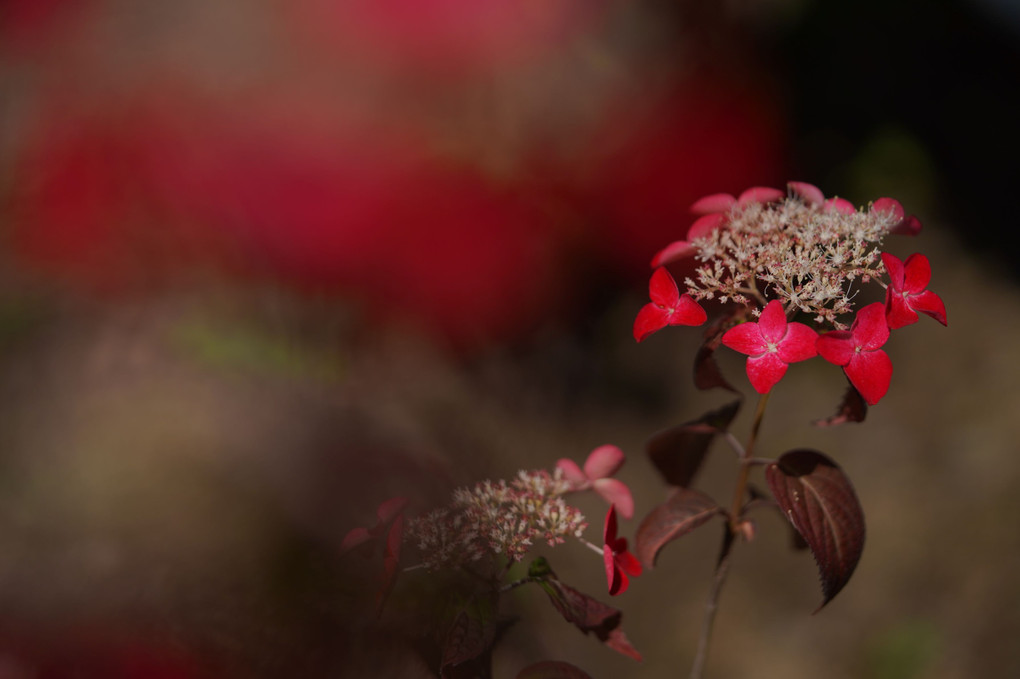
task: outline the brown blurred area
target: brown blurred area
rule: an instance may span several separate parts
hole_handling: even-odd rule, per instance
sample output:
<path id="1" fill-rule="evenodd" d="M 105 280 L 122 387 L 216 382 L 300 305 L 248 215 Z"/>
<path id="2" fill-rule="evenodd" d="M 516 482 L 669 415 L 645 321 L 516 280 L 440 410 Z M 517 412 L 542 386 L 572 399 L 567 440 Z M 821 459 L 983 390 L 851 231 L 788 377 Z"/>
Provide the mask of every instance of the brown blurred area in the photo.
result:
<path id="1" fill-rule="evenodd" d="M 1020 673 L 1020 545 L 1016 491 L 1020 363 L 1016 356 L 1018 293 L 1001 260 L 972 248 L 975 231 L 1002 236 L 993 218 L 975 224 L 960 206 L 988 204 L 953 181 L 958 163 L 933 126 L 912 128 L 896 106 L 867 130 L 804 102 L 823 102 L 824 82 L 800 70 L 815 59 L 824 4 L 775 1 L 702 4 L 620 0 L 535 2 L 277 0 L 167 3 L 112 0 L 3 0 L 0 11 L 0 677 L 278 677 L 431 676 L 405 645 L 379 634 L 359 603 L 358 567 L 338 553 L 347 530 L 370 524 L 380 500 L 403 494 L 417 513 L 445 500 L 454 487 L 584 456 L 603 442 L 621 445 L 630 459 L 618 476 L 634 488 L 639 518 L 666 492 L 641 452 L 650 434 L 722 404 L 726 395 L 694 392 L 688 374 L 700 332 L 671 328 L 636 346 L 629 329 L 645 297 L 649 258 L 689 226 L 688 204 L 703 194 L 800 179 L 860 202 L 892 194 L 926 224 L 918 240 L 891 243 L 895 254 L 927 253 L 951 325 L 923 321 L 896 334 L 888 348 L 896 369 L 890 393 L 861 426 L 811 428 L 840 398 L 843 377 L 818 361 L 792 370 L 771 403 L 760 454 L 813 446 L 836 458 L 855 483 L 870 524 L 863 562 L 846 590 L 821 613 L 812 558 L 789 550 L 785 526 L 762 514 L 755 542 L 740 547 L 722 600 L 708 677 L 1006 677 Z M 691 662 L 719 535 L 706 528 L 665 549 L 659 563 L 617 600 L 628 636 L 646 659 L 637 665 L 567 625 L 537 591 L 520 590 L 505 601 L 520 619 L 494 654 L 495 677 L 509 677 L 538 659 L 568 660 L 598 678 L 685 675 Z M 608 601 L 600 561 L 575 544 L 547 553 L 564 580 Z M 733 466 L 720 448 L 704 473 L 704 489 L 726 497 Z M 729 355 L 722 367 L 741 386 L 741 362 Z M 851 76 L 836 89 L 857 91 Z"/>

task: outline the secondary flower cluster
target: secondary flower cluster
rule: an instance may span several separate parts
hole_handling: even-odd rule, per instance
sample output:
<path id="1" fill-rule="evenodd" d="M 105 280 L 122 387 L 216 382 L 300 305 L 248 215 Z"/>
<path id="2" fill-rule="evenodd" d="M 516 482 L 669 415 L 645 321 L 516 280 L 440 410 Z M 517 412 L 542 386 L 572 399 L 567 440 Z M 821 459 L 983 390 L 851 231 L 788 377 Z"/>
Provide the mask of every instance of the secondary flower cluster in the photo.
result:
<path id="1" fill-rule="evenodd" d="M 841 368 L 867 403 L 874 405 L 886 394 L 891 380 L 892 363 L 882 348 L 893 330 L 918 321 L 918 311 L 947 324 L 943 300 L 927 289 L 932 273 L 926 256 L 914 253 L 904 261 L 880 249 L 886 234 L 917 235 L 922 225 L 893 199 L 883 198 L 860 210 L 841 198 L 826 199 L 817 186 L 791 181 L 788 195 L 771 188 L 753 187 L 738 197 L 720 193 L 698 200 L 691 209 L 702 216 L 690 227 L 687 240 L 674 242 L 655 255 L 650 286 L 651 302 L 641 309 L 634 323 L 634 337 L 639 341 L 667 325 L 702 325 L 708 315 L 697 301 L 715 299 L 740 305 L 759 320 L 736 325 L 720 337 L 723 345 L 748 356 L 747 375 L 756 391 L 764 395 L 785 375 L 788 365 L 818 355 Z M 860 286 L 874 281 L 886 289 L 886 300 L 856 310 L 853 301 Z M 692 257 L 698 262 L 693 277 L 686 278 L 683 294 L 664 264 Z M 820 335 L 813 327 L 788 320 L 803 313 L 826 333 Z"/>
<path id="2" fill-rule="evenodd" d="M 561 472 L 522 471 L 511 481 L 484 481 L 471 488 L 460 488 L 455 491 L 450 505 L 433 511 L 409 522 L 409 535 L 417 541 L 425 566 L 430 569 L 460 565 L 492 555 L 500 555 L 511 561 L 520 561 L 536 541 L 543 541 L 551 546 L 562 543 L 567 536 L 580 537 L 587 526 L 584 516 L 578 509 L 567 504 L 562 496 L 571 490 L 571 486 Z"/>
<path id="3" fill-rule="evenodd" d="M 533 545 L 541 543 L 554 547 L 572 536 L 602 556 L 610 593 L 614 595 L 627 589 L 628 577 L 641 574 L 641 565 L 627 549 L 627 539 L 617 536 L 617 510 L 626 518 L 633 516 L 633 499 L 630 489 L 621 481 L 611 478 L 626 460 L 623 453 L 617 446 L 605 445 L 593 450 L 582 467 L 567 459 L 559 460 L 554 471 L 520 471 L 513 480 L 484 481 L 472 487 L 456 489 L 449 504 L 406 522 L 406 536 L 415 542 L 421 556 L 421 565 L 430 570 L 456 568 L 487 559 L 502 557 L 511 563 L 521 561 Z M 385 540 L 383 589 L 387 590 L 393 583 L 405 526 L 403 515 L 406 499 L 394 498 L 380 504 L 375 527 L 352 529 L 342 541 L 341 552 L 348 551 L 365 543 Z M 603 532 L 603 545 L 599 547 L 584 540 L 582 535 L 588 524 L 581 511 L 564 500 L 564 495 L 592 489 L 610 503 Z"/>

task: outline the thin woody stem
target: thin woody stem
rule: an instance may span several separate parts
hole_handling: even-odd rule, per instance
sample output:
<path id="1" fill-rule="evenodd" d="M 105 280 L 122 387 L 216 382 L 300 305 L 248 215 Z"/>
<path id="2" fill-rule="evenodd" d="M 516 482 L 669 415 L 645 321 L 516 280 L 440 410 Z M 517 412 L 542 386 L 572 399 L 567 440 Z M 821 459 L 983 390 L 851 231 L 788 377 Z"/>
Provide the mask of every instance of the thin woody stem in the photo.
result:
<path id="1" fill-rule="evenodd" d="M 740 522 L 742 518 L 750 468 L 760 461 L 752 457 L 754 446 L 757 439 L 769 394 L 765 393 L 759 399 L 747 445 L 741 449 L 737 447 L 740 458 L 740 465 L 730 512 L 730 518 L 724 536 L 723 544 L 715 570 L 707 602 L 696 653 L 689 677 L 693 679 L 701 679 L 707 657 L 715 617 L 722 588 L 729 571 L 731 548 L 740 529 Z"/>
<path id="2" fill-rule="evenodd" d="M 746 493 L 749 474 L 753 459 L 752 455 L 768 400 L 770 391 L 760 396 L 751 429 L 747 445 L 743 448 L 738 476 L 730 509 L 730 531 L 736 534 L 742 514 L 744 500 Z"/>
<path id="3" fill-rule="evenodd" d="M 707 603 L 695 656 L 689 677 L 691 679 L 701 679 L 707 658 L 709 645 L 721 590 L 729 571 L 731 547 L 734 541 L 734 533 L 727 529 L 719 558 L 717 562 Z"/>

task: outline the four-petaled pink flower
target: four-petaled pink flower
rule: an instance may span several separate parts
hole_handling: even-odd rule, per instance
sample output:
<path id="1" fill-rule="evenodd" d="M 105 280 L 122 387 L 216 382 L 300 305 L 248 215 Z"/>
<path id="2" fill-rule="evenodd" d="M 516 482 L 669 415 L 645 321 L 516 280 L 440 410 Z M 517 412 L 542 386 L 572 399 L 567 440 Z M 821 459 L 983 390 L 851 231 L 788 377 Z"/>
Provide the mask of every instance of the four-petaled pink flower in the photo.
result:
<path id="1" fill-rule="evenodd" d="M 616 473 L 625 461 L 625 455 L 618 447 L 611 445 L 603 445 L 593 450 L 585 461 L 583 470 L 573 461 L 565 458 L 558 461 L 556 467 L 561 470 L 574 491 L 593 489 L 610 504 L 616 506 L 623 517 L 629 519 L 633 516 L 634 502 L 630 489 L 622 482 L 610 477 Z"/>
<path id="2" fill-rule="evenodd" d="M 603 557 L 605 566 L 607 581 L 610 595 L 616 595 L 625 591 L 629 584 L 629 576 L 638 577 L 642 572 L 642 565 L 634 555 L 629 552 L 626 538 L 617 537 L 617 523 L 615 506 L 611 505 L 606 516 L 604 531 Z"/>
<path id="3" fill-rule="evenodd" d="M 928 260 L 924 255 L 917 253 L 910 255 L 905 262 L 888 253 L 882 253 L 882 259 L 890 278 L 886 299 L 886 318 L 890 329 L 896 329 L 915 323 L 918 319 L 917 311 L 927 314 L 942 324 L 947 325 L 945 305 L 938 295 L 926 289 L 931 277 L 931 268 Z"/>
<path id="4" fill-rule="evenodd" d="M 888 391 L 892 374 L 892 363 L 888 356 L 881 348 L 889 338 L 890 332 L 883 303 L 876 302 L 859 310 L 849 331 L 833 331 L 819 337 L 817 343 L 818 354 L 829 362 L 842 367 L 848 379 L 869 405 L 875 405 Z"/>
<path id="5" fill-rule="evenodd" d="M 635 321 L 633 331 L 635 339 L 639 342 L 651 334 L 669 325 L 682 325 L 695 326 L 700 325 L 707 320 L 706 312 L 691 296 L 685 293 L 681 295 L 677 285 L 671 274 L 665 268 L 658 268 L 653 272 L 649 286 L 651 301 L 640 310 Z"/>
<path id="6" fill-rule="evenodd" d="M 746 322 L 731 328 L 722 337 L 722 344 L 738 352 L 749 355 L 746 365 L 747 375 L 754 389 L 760 394 L 766 394 L 784 376 L 790 363 L 806 360 L 817 355 L 816 344 L 818 337 L 814 330 L 801 323 L 788 323 L 780 300 L 771 300 L 761 312 L 758 322 Z"/>

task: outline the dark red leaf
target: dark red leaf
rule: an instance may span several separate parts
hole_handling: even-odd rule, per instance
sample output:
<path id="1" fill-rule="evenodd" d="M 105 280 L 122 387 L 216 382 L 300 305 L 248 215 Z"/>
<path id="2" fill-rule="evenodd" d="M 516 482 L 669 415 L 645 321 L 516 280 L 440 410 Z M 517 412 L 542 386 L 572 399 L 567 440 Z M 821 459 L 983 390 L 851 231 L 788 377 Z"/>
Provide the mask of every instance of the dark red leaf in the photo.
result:
<path id="1" fill-rule="evenodd" d="M 742 307 L 730 307 L 727 313 L 715 320 L 705 331 L 703 344 L 699 348 L 696 354 L 694 364 L 694 385 L 701 390 L 708 390 L 716 388 L 723 388 L 735 393 L 740 393 L 723 376 L 714 358 L 714 354 L 721 344 L 722 335 L 737 323 L 740 318 L 746 314 L 747 310 Z"/>
<path id="2" fill-rule="evenodd" d="M 462 673 L 457 671 L 457 667 L 484 657 L 491 651 L 500 628 L 496 614 L 497 596 L 483 597 L 474 599 L 456 613 L 443 642 L 440 677 L 460 677 Z M 474 669 L 469 669 L 468 674 L 474 673 Z"/>
<path id="3" fill-rule="evenodd" d="M 591 597 L 559 581 L 544 558 L 537 558 L 529 568 L 529 575 L 538 581 L 549 597 L 551 602 L 564 618 L 585 633 L 593 633 L 608 647 L 622 654 L 639 661 L 643 658 L 630 643 L 621 629 L 622 612 Z"/>
<path id="4" fill-rule="evenodd" d="M 867 405 L 862 396 L 854 386 L 850 385 L 847 390 L 841 403 L 836 413 L 828 418 L 818 420 L 813 423 L 817 426 L 832 426 L 850 422 L 864 422 L 867 412 Z"/>
<path id="5" fill-rule="evenodd" d="M 689 486 L 704 460 L 707 451 L 714 438 L 718 433 L 726 431 L 738 412 L 741 402 L 737 400 L 718 409 L 706 413 L 697 419 L 659 432 L 650 439 L 647 445 L 647 450 L 651 460 L 669 485 L 684 487 Z"/>
<path id="6" fill-rule="evenodd" d="M 653 568 L 659 552 L 664 545 L 688 533 L 705 523 L 715 515 L 725 513 L 714 500 L 700 492 L 683 488 L 675 490 L 665 502 L 654 509 L 646 516 L 638 528 L 635 537 L 635 554 L 646 567 Z"/>
<path id="7" fill-rule="evenodd" d="M 863 512 L 850 481 L 836 463 L 823 454 L 813 450 L 801 449 L 786 453 L 766 468 L 766 479 L 778 504 L 812 551 L 819 569 L 824 599 L 819 609 L 827 604 L 848 582 L 862 554 L 865 536 L 865 524 Z"/>
<path id="8" fill-rule="evenodd" d="M 561 661 L 543 661 L 531 665 L 520 671 L 515 679 L 591 679 L 590 675 L 572 664 Z"/>

